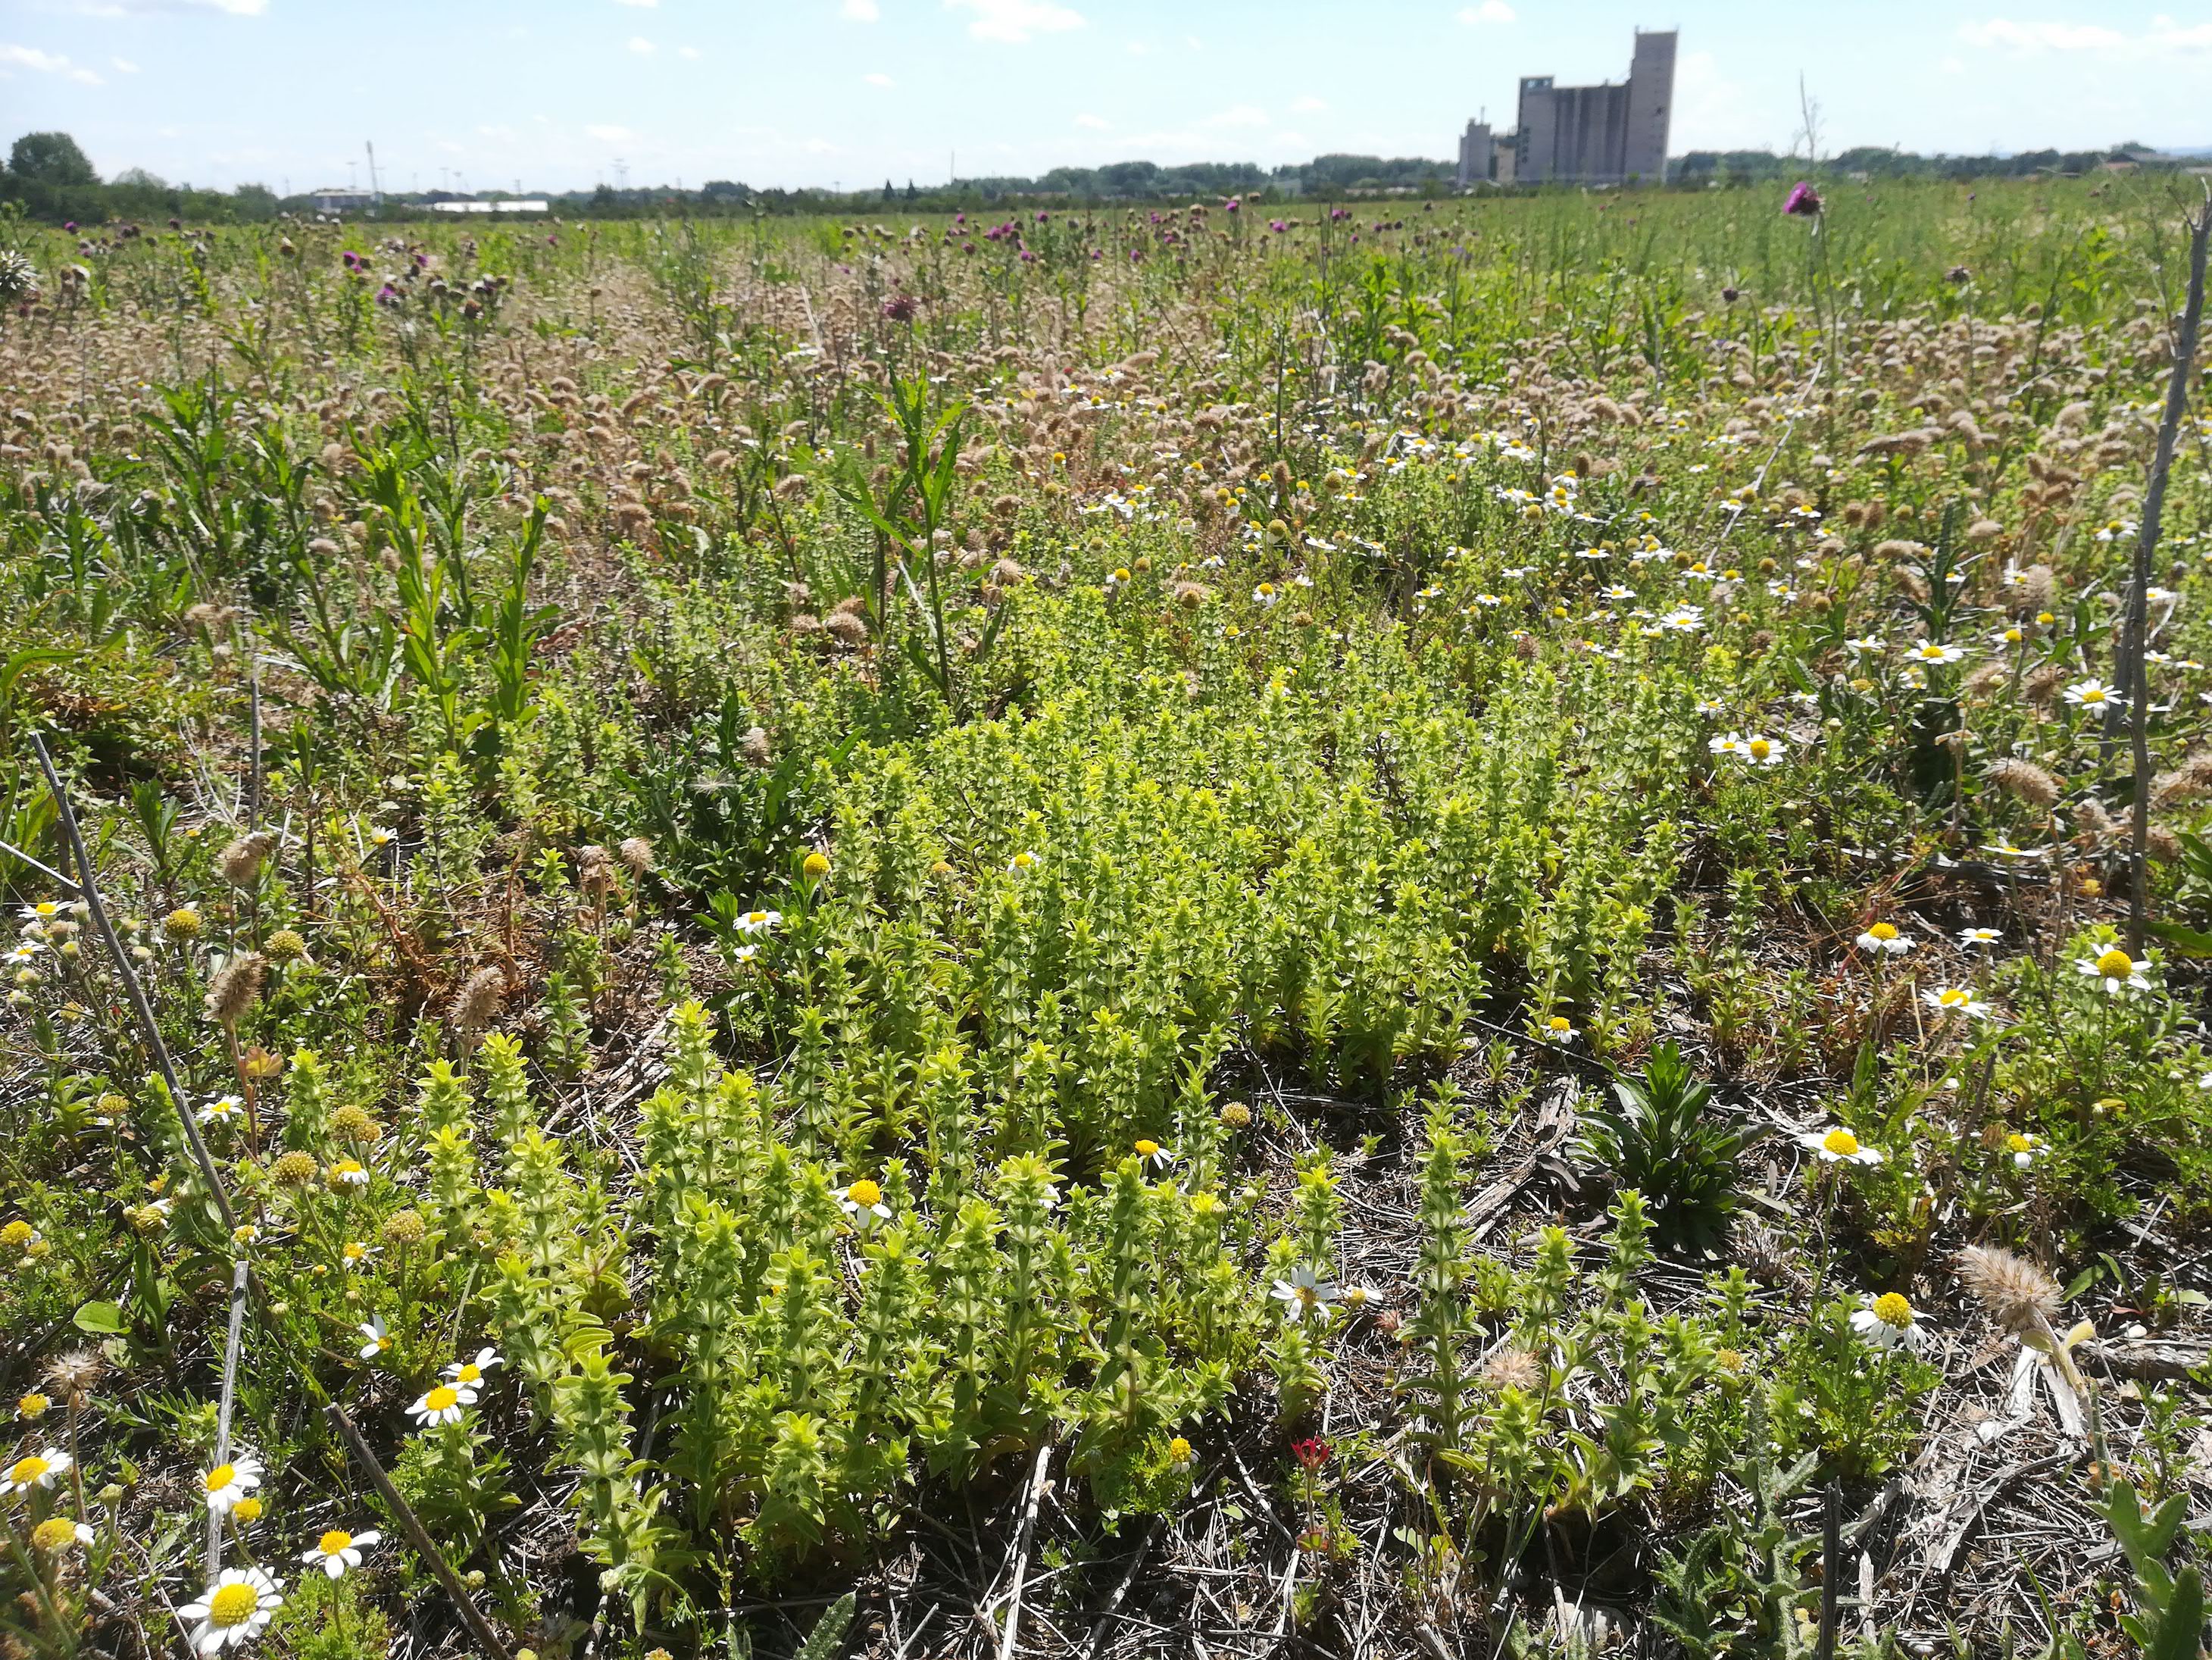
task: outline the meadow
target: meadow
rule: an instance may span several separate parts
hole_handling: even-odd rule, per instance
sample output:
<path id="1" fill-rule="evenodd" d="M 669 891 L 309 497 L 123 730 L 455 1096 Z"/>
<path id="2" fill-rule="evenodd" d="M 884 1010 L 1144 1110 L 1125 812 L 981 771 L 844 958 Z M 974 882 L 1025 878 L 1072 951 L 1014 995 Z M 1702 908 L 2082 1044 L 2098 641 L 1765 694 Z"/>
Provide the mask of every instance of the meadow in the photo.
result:
<path id="1" fill-rule="evenodd" d="M 2154 179 L 1852 184 L 1778 190 L 625 224 L 0 227 L 0 891 L 12 919 L 0 1075 L 1 1657 L 787 1656 L 2197 1655 L 2212 1468 L 2212 1060 L 2202 1019 L 2212 939 L 2212 421 L 2195 374 L 2132 649 L 2128 602 L 2186 274 L 2185 200 Z"/>

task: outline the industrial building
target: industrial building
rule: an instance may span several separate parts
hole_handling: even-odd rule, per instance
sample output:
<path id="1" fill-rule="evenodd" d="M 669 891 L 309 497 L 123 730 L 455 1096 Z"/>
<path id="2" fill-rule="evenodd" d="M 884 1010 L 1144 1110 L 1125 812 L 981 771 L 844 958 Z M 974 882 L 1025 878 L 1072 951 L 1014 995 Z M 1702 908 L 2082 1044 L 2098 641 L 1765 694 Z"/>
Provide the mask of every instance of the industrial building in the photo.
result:
<path id="1" fill-rule="evenodd" d="M 1516 131 L 1498 137 L 1482 119 L 1469 122 L 1460 140 L 1458 181 L 1463 188 L 1480 183 L 1549 182 L 1613 184 L 1633 180 L 1661 182 L 1665 177 L 1677 43 L 1677 32 L 1638 32 L 1635 37 L 1630 71 L 1625 82 L 1559 88 L 1549 76 L 1521 78 Z"/>

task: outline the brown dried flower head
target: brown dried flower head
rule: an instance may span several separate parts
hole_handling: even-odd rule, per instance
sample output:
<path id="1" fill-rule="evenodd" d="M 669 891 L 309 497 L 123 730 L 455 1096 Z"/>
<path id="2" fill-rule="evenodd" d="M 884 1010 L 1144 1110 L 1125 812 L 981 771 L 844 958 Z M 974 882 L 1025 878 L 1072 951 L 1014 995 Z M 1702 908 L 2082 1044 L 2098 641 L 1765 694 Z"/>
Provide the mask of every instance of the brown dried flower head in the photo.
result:
<path id="1" fill-rule="evenodd" d="M 258 1000 L 267 975 L 267 959 L 256 951 L 233 955 L 213 976 L 203 1002 L 207 1017 L 228 1031 L 234 1031 Z"/>
<path id="2" fill-rule="evenodd" d="M 1970 1246 L 1960 1252 L 1958 1268 L 1964 1286 L 2000 1326 L 2017 1335 L 2047 1331 L 2060 1311 L 2059 1287 L 2039 1267 L 2014 1252 L 1996 1247 Z"/>
<path id="3" fill-rule="evenodd" d="M 236 838 L 225 848 L 218 857 L 218 866 L 224 879 L 236 889 L 249 890 L 254 885 L 267 859 L 276 846 L 276 837 L 268 831 L 257 831 Z"/>
<path id="4" fill-rule="evenodd" d="M 2056 804 L 2063 793 L 2064 781 L 2035 763 L 2015 757 L 2004 757 L 1992 763 L 1987 775 L 1990 783 L 2003 793 L 2028 804 L 2046 809 Z"/>
<path id="5" fill-rule="evenodd" d="M 456 993 L 450 1007 L 450 1022 L 458 1031 L 471 1037 L 482 1032 L 500 1012 L 507 991 L 504 976 L 496 965 L 487 965 L 476 970 Z"/>

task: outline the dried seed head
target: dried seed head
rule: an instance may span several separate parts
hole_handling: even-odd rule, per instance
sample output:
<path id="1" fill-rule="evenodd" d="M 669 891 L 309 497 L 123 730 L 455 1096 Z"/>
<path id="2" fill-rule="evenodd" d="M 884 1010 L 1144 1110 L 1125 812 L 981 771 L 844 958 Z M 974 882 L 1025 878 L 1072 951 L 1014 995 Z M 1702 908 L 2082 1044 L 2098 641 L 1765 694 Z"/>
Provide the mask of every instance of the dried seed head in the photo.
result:
<path id="1" fill-rule="evenodd" d="M 841 644 L 849 648 L 856 648 L 866 643 L 869 636 L 868 624 L 864 617 L 851 611 L 838 611 L 824 621 L 823 627 Z"/>
<path id="2" fill-rule="evenodd" d="M 2063 781 L 2034 763 L 2014 757 L 2005 757 L 1993 763 L 1987 775 L 1991 784 L 2012 798 L 2046 809 L 2057 803 L 2063 789 Z"/>
<path id="3" fill-rule="evenodd" d="M 615 885 L 614 858 L 604 846 L 593 843 L 580 847 L 577 853 L 579 885 L 594 899 L 602 900 Z"/>
<path id="4" fill-rule="evenodd" d="M 203 1003 L 207 1016 L 226 1030 L 233 1031 L 258 1000 L 263 988 L 268 965 L 266 958 L 254 951 L 233 955 L 212 977 Z"/>
<path id="5" fill-rule="evenodd" d="M 2121 827 L 2094 797 L 2084 799 L 2080 805 L 2077 815 L 2081 832 L 2100 841 L 2112 838 L 2120 834 Z"/>
<path id="6" fill-rule="evenodd" d="M 767 768 L 772 763 L 772 751 L 769 738 L 764 728 L 756 726 L 748 730 L 740 745 L 740 751 L 749 764 L 760 768 Z"/>
<path id="7" fill-rule="evenodd" d="M 2179 860 L 2183 853 L 2183 845 L 2178 835 L 2169 827 L 2160 824 L 2148 826 L 2146 836 L 2146 850 L 2149 857 L 2161 863 L 2172 864 Z"/>
<path id="8" fill-rule="evenodd" d="M 2010 672 L 2002 663 L 1990 662 L 1981 665 L 1967 675 L 1961 684 L 1963 691 L 1971 696 L 1983 696 L 1995 691 L 2007 684 L 2010 678 Z"/>
<path id="9" fill-rule="evenodd" d="M 2189 757 L 2179 769 L 2156 775 L 2152 784 L 2152 801 L 2161 807 L 2196 800 L 2212 793 L 2212 752 Z"/>
<path id="10" fill-rule="evenodd" d="M 2021 573 L 2021 580 L 2016 590 L 2023 610 L 2039 612 L 2048 608 L 2054 597 L 2056 589 L 2056 573 L 2048 564 L 2039 563 L 2029 567 Z"/>
<path id="11" fill-rule="evenodd" d="M 1510 1347 L 1498 1350 L 1484 1365 L 1481 1374 L 1483 1380 L 1497 1389 L 1515 1388 L 1528 1393 L 1542 1386 L 1546 1372 L 1545 1363 L 1534 1353 L 1524 1348 Z"/>
<path id="12" fill-rule="evenodd" d="M 623 840 L 616 849 L 623 864 L 635 877 L 642 877 L 654 870 L 654 851 L 651 840 L 641 836 L 633 836 Z"/>
<path id="13" fill-rule="evenodd" d="M 1993 519 L 1980 519 L 1970 525 L 1966 532 L 1966 539 L 1975 542 L 1990 542 L 2000 538 L 2004 532 L 2002 525 Z"/>
<path id="14" fill-rule="evenodd" d="M 258 831 L 234 838 L 218 856 L 218 866 L 224 879 L 233 886 L 245 891 L 254 886 L 262 868 L 276 845 L 276 838 L 268 831 Z"/>
<path id="15" fill-rule="evenodd" d="M 992 567 L 989 580 L 1002 587 L 1012 586 L 1023 581 L 1028 574 L 1018 561 L 1009 556 L 1000 558 Z"/>
<path id="16" fill-rule="evenodd" d="M 49 1363 L 43 1376 L 46 1391 L 76 1410 L 87 1406 L 92 1392 L 105 1375 L 107 1363 L 97 1349 L 82 1347 L 62 1355 Z"/>
<path id="17" fill-rule="evenodd" d="M 2043 1270 L 2024 1257 L 1998 1247 L 1969 1246 L 1959 1255 L 1959 1270 L 1962 1284 L 2000 1325 L 2017 1335 L 2048 1329 L 2060 1311 L 2059 1287 Z"/>
<path id="18" fill-rule="evenodd" d="M 474 972 L 454 996 L 450 1009 L 450 1022 L 459 1031 L 471 1037 L 483 1031 L 499 1013 L 507 991 L 504 976 L 496 965 L 487 965 Z"/>
<path id="19" fill-rule="evenodd" d="M 2022 690 L 2028 702 L 2039 707 L 2049 706 L 2068 678 L 2066 666 L 2059 664 L 2046 664 L 2031 672 L 2022 683 Z"/>

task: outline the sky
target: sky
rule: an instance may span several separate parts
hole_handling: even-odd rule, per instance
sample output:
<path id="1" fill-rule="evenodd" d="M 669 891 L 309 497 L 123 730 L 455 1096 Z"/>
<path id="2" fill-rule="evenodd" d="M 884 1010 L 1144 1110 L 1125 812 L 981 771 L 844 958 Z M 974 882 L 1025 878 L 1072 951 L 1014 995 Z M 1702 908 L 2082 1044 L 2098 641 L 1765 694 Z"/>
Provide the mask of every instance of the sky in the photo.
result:
<path id="1" fill-rule="evenodd" d="M 2060 10 L 1929 0 L 0 0 L 0 143 L 32 129 L 70 131 L 105 175 L 133 167 L 203 187 L 257 182 L 293 192 L 367 180 L 363 144 L 374 141 L 384 188 L 570 189 L 608 183 L 848 187 L 1002 174 L 1124 160 L 1296 162 L 1330 151 L 1452 158 L 1459 129 L 1479 111 L 1509 126 L 1519 76 L 1550 73 L 1563 85 L 1622 78 L 1637 26 L 1681 31 L 1671 149 L 1790 149 L 1801 131 L 1799 77 L 1816 106 L 1822 150 L 1888 143 L 1926 153 L 2094 148 L 2130 140 L 2172 148 L 2212 146 L 2212 3 L 2191 13 L 2115 0 L 2062 0 Z"/>

